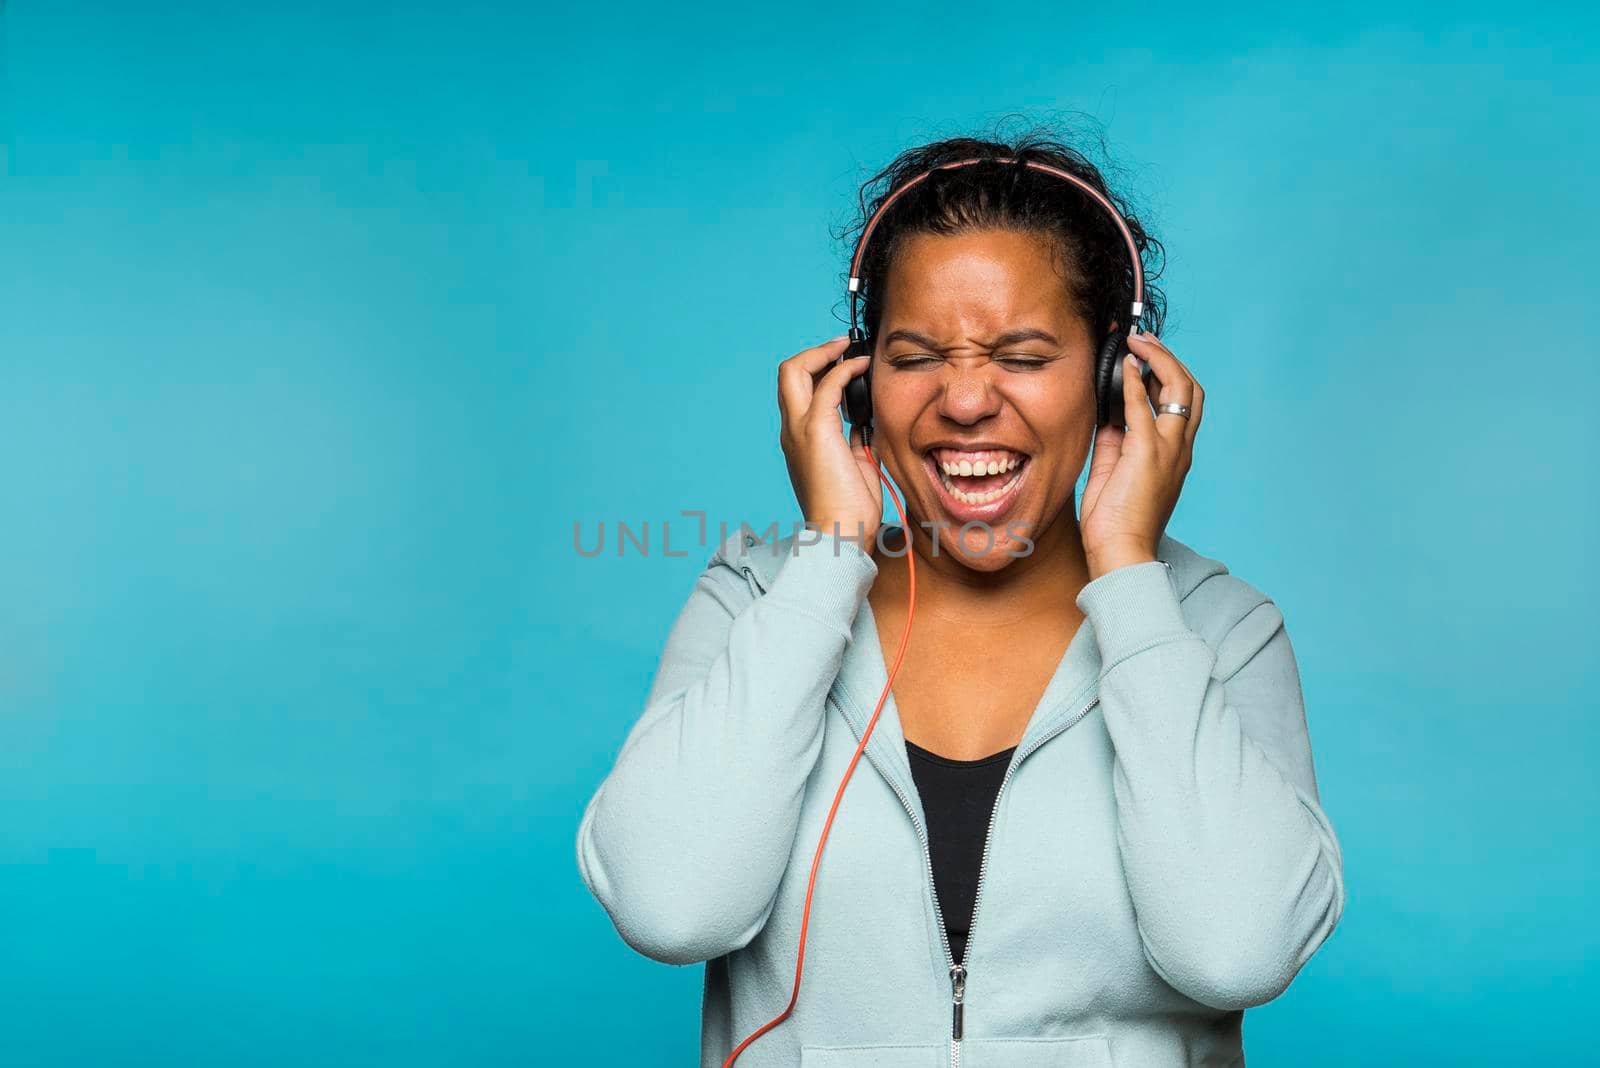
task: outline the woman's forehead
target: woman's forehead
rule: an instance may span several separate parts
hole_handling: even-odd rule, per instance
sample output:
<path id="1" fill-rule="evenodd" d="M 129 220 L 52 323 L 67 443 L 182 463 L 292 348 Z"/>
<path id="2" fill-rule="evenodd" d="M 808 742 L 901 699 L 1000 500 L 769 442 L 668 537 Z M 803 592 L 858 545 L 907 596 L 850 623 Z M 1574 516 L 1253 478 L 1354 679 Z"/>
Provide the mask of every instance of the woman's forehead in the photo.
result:
<path id="1" fill-rule="evenodd" d="M 995 330 L 1032 327 L 1059 335 L 1079 316 L 1048 240 L 1015 231 L 979 231 L 954 235 L 919 234 L 908 238 L 897 251 L 886 281 L 882 328 L 904 319 L 943 323 L 954 329 L 957 323 L 990 324 Z"/>

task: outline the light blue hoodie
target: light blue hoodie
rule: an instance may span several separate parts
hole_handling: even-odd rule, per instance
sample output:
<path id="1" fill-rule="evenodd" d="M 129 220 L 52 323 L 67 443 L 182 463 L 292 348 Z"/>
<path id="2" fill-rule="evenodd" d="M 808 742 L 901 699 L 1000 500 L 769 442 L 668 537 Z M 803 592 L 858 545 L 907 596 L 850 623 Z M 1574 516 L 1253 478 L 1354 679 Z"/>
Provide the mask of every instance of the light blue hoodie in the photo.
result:
<path id="1" fill-rule="evenodd" d="M 1155 562 L 1120 567 L 1083 586 L 1076 603 L 1086 616 L 1030 720 L 997 797 L 982 865 L 961 998 L 933 887 L 925 822 L 891 695 L 841 802 L 817 875 L 799 997 L 793 1015 L 741 1053 L 735 1068 L 880 1068 L 1242 1065 L 1242 1010 L 1278 997 L 1338 923 L 1345 903 L 1340 846 L 1319 802 L 1296 662 L 1279 608 L 1223 565 L 1164 535 Z M 645 708 L 581 819 L 576 845 L 580 873 L 629 946 L 663 963 L 706 963 L 700 1065 L 720 1068 L 734 1046 L 789 1004 L 809 867 L 832 798 L 887 677 L 868 594 L 878 566 L 855 542 L 810 534 L 764 542 L 744 531 L 718 546 L 670 633 Z"/>

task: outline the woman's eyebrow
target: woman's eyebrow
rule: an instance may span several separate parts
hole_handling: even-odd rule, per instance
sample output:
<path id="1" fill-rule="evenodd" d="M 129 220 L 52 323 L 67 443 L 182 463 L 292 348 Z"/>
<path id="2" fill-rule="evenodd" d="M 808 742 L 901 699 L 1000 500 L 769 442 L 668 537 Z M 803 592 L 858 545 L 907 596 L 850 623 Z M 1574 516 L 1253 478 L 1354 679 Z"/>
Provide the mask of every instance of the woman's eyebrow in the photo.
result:
<path id="1" fill-rule="evenodd" d="M 1021 328 L 1005 332 L 995 339 L 990 347 L 994 348 L 1031 340 L 1039 340 L 1053 345 L 1060 344 L 1055 337 L 1042 329 L 1032 328 Z"/>
<path id="2" fill-rule="evenodd" d="M 1031 327 L 1014 329 L 1000 334 L 987 347 L 991 349 L 1032 340 L 1038 340 L 1054 345 L 1059 344 L 1058 340 L 1051 334 L 1041 329 Z M 906 341 L 934 351 L 943 351 L 938 341 L 932 337 L 910 329 L 901 328 L 888 333 L 883 340 L 886 345 L 899 340 Z"/>
<path id="3" fill-rule="evenodd" d="M 940 344 L 936 339 L 913 330 L 901 328 L 891 332 L 884 337 L 884 344 L 888 345 L 896 341 L 907 341 L 922 347 L 937 351 L 942 351 Z"/>

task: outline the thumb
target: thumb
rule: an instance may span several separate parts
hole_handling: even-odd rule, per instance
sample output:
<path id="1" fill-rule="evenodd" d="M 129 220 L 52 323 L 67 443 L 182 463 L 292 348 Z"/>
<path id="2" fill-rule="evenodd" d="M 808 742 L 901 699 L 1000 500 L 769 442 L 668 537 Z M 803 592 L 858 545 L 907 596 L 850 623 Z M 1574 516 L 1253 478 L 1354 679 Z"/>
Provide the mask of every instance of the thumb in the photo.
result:
<path id="1" fill-rule="evenodd" d="M 1108 424 L 1096 432 L 1094 439 L 1094 452 L 1079 508 L 1081 521 L 1093 512 L 1119 458 L 1125 434 L 1121 429 Z"/>
<path id="2" fill-rule="evenodd" d="M 1097 431 L 1094 437 L 1094 446 L 1090 469 L 1091 480 L 1111 470 L 1117 463 L 1126 435 L 1126 431 L 1109 422 Z"/>

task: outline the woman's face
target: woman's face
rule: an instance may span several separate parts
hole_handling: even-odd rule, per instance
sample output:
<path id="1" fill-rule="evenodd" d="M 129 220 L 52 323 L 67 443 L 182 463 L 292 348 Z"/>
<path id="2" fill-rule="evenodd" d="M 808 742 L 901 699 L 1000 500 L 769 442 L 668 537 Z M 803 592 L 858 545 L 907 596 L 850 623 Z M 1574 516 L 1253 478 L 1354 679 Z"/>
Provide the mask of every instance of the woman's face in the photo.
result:
<path id="1" fill-rule="evenodd" d="M 1094 434 L 1093 344 L 1045 240 L 1027 233 L 993 230 L 950 236 L 918 234 L 904 240 L 891 266 L 875 342 L 873 371 L 874 445 L 903 491 L 917 538 L 939 533 L 940 551 L 977 570 L 996 571 L 1027 551 L 1069 508 Z"/>

